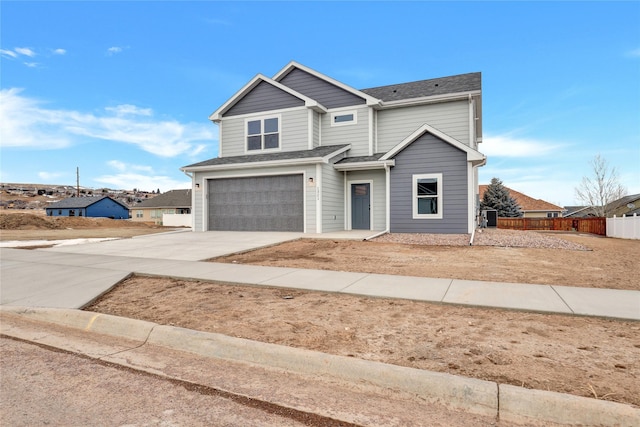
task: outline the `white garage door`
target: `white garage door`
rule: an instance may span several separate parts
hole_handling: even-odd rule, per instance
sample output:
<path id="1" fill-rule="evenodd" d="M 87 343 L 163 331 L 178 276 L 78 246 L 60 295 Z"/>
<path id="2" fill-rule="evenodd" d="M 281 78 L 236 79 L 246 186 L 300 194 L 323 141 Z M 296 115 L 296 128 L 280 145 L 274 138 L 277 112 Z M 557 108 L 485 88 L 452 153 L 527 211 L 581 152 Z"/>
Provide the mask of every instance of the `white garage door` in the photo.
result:
<path id="1" fill-rule="evenodd" d="M 212 179 L 208 181 L 208 201 L 209 205 L 208 220 L 208 230 L 237 231 L 291 231 L 304 232 L 303 175 L 293 175 L 269 176 L 237 178 Z"/>

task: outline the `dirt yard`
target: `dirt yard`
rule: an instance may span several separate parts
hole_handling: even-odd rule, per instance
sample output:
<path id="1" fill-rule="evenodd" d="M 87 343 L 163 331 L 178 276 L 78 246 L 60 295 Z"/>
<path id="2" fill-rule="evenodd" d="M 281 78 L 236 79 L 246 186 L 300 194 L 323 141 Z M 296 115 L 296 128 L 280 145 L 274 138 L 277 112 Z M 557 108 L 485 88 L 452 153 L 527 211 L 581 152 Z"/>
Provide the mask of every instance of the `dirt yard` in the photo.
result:
<path id="1" fill-rule="evenodd" d="M 167 228 L 150 224 L 125 220 L 116 220 L 105 218 L 68 217 L 48 217 L 44 214 L 44 210 L 36 211 L 18 211 L 0 210 L 0 241 L 51 240 L 75 239 L 84 238 L 126 238 L 141 235 L 167 231 Z"/>
<path id="2" fill-rule="evenodd" d="M 283 345 L 316 350 L 322 352 L 483 379 L 530 388 L 575 394 L 640 406 L 640 323 L 571 316 L 541 314 L 492 309 L 485 309 L 325 293 L 145 277 L 132 277 L 85 309 L 93 311 Z"/>
<path id="3" fill-rule="evenodd" d="M 561 315 L 552 315 L 313 292 L 134 276 L 87 309 L 95 311 L 267 342 L 423 369 L 444 372 L 531 388 L 554 391 L 640 405 L 640 323 Z M 386 236 L 376 241 L 301 240 L 213 260 L 224 262 L 423 276 L 638 289 L 640 242 L 576 235 L 552 235 L 494 230 L 483 235 L 478 243 L 485 245 L 469 247 L 463 236 L 404 235 Z"/>
<path id="4" fill-rule="evenodd" d="M 620 289 L 640 290 L 640 241 L 607 238 L 583 234 L 554 234 L 504 230 L 487 230 L 476 237 L 474 246 L 469 246 L 467 236 L 409 235 L 387 235 L 373 241 L 351 241 L 303 239 L 282 244 L 277 246 L 214 259 L 212 261 L 274 266 L 443 278 L 541 284 Z"/>

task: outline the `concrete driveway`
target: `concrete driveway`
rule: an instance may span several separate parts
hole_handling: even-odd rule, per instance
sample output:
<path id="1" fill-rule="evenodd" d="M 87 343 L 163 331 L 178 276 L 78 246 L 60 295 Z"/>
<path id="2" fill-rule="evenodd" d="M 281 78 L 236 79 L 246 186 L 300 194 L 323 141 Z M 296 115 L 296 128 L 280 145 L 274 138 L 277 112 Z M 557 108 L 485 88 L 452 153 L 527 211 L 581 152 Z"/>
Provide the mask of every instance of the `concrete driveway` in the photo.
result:
<path id="1" fill-rule="evenodd" d="M 84 254 L 121 256 L 128 257 L 191 261 L 198 261 L 229 254 L 277 244 L 306 236 L 302 233 L 286 232 L 202 232 L 179 231 L 167 233 L 138 236 L 133 238 L 50 248 L 45 251 Z"/>

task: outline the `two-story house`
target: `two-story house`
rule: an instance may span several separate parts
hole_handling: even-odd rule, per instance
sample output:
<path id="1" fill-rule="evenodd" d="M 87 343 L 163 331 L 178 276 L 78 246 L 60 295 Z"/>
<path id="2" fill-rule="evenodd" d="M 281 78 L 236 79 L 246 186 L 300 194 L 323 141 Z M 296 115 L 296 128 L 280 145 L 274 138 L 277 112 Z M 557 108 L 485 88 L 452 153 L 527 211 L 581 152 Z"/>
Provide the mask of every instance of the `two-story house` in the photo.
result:
<path id="1" fill-rule="evenodd" d="M 221 230 L 252 231 L 288 231 L 319 233 L 358 229 L 402 233 L 470 233 L 475 228 L 478 205 L 478 167 L 486 164 L 486 157 L 476 149 L 482 140 L 481 73 L 473 73 L 360 90 L 351 87 L 296 62 L 291 62 L 272 78 L 258 74 L 209 117 L 219 128 L 219 157 L 180 168 L 192 178 L 193 194 L 194 231 Z"/>

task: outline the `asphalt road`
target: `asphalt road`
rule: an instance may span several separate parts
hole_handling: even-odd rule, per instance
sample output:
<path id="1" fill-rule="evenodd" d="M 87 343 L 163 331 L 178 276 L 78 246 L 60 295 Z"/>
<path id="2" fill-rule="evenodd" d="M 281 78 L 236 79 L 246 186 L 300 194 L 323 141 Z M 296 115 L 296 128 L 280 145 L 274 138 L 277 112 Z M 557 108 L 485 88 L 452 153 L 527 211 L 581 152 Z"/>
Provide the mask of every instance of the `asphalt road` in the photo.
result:
<path id="1" fill-rule="evenodd" d="M 1 377 L 0 400 L 0 421 L 2 425 L 15 427 L 40 425 L 59 426 L 263 426 L 299 426 L 332 425 L 327 419 L 297 420 L 304 415 L 295 412 L 283 415 L 274 414 L 274 407 L 259 408 L 260 403 L 249 401 L 237 402 L 205 388 L 187 387 L 183 384 L 71 354 L 45 348 L 29 343 L 3 338 L 0 341 L 0 367 Z"/>

